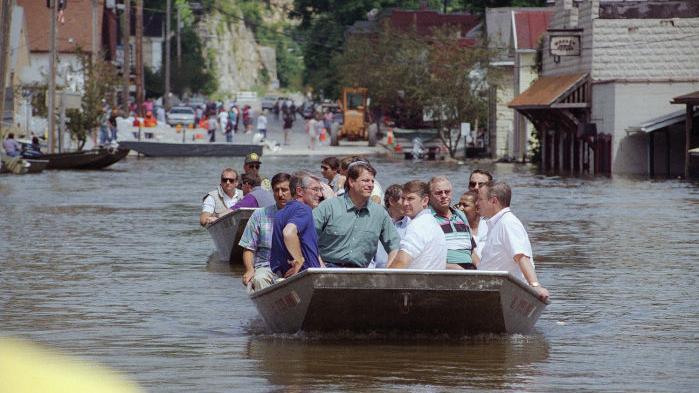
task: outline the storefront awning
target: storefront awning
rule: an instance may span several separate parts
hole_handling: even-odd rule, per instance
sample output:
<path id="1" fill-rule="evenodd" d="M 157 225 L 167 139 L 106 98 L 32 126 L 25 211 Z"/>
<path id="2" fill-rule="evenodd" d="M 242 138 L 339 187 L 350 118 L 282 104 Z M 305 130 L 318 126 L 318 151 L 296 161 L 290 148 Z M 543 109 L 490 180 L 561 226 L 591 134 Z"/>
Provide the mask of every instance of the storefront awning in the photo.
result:
<path id="1" fill-rule="evenodd" d="M 590 106 L 588 98 L 589 94 L 587 83 L 587 74 L 568 74 L 570 75 L 550 76 L 543 76 L 538 78 L 528 89 L 518 96 L 507 105 L 511 108 L 520 110 L 533 109 L 562 108 L 587 108 Z"/>
<path id="2" fill-rule="evenodd" d="M 643 132 L 648 133 L 663 129 L 667 127 L 685 122 L 686 118 L 686 110 L 679 110 L 654 118 L 648 120 L 636 125 L 626 128 L 627 134 L 639 132 Z M 699 111 L 695 116 L 695 117 L 699 116 Z"/>

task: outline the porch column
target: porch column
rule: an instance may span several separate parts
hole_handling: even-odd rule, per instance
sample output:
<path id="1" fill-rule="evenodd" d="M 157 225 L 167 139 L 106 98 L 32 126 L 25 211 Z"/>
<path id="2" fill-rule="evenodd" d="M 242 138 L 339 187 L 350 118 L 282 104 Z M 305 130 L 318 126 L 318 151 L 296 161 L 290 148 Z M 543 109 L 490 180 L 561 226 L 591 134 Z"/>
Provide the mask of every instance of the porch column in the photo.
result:
<path id="1" fill-rule="evenodd" d="M 649 167 L 648 169 L 649 175 L 652 179 L 655 175 L 654 168 L 655 168 L 654 155 L 655 154 L 654 149 L 654 132 L 650 132 L 649 135 L 648 152 L 649 158 L 648 156 Z"/>
<path id="2" fill-rule="evenodd" d="M 685 157 L 684 178 L 687 179 L 689 178 L 689 174 L 690 162 L 691 157 L 689 151 L 692 147 L 691 139 L 692 139 L 693 124 L 694 104 L 686 104 L 685 139 Z"/>

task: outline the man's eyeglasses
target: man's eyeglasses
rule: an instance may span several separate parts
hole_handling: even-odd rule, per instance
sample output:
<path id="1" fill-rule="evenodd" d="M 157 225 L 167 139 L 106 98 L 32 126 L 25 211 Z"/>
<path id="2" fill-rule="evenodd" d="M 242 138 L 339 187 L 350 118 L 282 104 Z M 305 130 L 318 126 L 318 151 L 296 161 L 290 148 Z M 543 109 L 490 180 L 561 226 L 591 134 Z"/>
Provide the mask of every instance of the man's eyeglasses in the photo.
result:
<path id="1" fill-rule="evenodd" d="M 237 181 L 237 179 L 233 178 L 226 178 L 222 177 L 221 179 L 221 183 L 236 183 Z"/>
<path id="2" fill-rule="evenodd" d="M 248 164 L 248 167 L 258 169 L 260 168 L 260 164 L 258 163 L 254 163 L 256 164 Z"/>
<path id="3" fill-rule="evenodd" d="M 323 188 L 321 187 L 306 187 L 303 189 L 308 189 L 318 193 L 322 193 L 323 192 Z"/>
<path id="4" fill-rule="evenodd" d="M 487 184 L 487 182 L 478 182 L 470 181 L 469 183 L 469 187 L 471 188 L 475 188 L 476 186 L 481 187 Z"/>

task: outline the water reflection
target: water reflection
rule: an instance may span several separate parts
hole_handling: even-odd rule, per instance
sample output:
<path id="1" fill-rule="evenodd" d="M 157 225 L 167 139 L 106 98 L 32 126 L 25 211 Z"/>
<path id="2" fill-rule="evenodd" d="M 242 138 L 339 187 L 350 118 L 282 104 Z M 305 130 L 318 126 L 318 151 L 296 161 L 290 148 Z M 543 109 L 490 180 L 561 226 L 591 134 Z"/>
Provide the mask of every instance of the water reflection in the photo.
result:
<path id="1" fill-rule="evenodd" d="M 360 336 L 347 334 L 330 336 L 252 336 L 247 343 L 247 356 L 260 362 L 271 384 L 285 386 L 305 386 L 328 387 L 345 391 L 367 391 L 379 388 L 424 385 L 432 385 L 444 388 L 501 389 L 523 384 L 536 373 L 536 363 L 546 362 L 550 348 L 542 335 L 520 336 L 491 336 L 465 337 L 460 340 L 433 338 Z"/>

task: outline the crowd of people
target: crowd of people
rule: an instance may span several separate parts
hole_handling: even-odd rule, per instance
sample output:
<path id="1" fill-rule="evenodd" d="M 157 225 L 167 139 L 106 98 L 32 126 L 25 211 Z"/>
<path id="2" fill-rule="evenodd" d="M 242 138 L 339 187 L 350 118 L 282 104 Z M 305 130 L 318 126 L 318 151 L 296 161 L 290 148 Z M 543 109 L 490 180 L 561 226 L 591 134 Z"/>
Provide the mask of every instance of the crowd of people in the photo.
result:
<path id="1" fill-rule="evenodd" d="M 439 270 L 445 269 L 507 271 L 534 289 L 542 300 L 548 299 L 550 292 L 539 283 L 535 270 L 529 237 L 523 225 L 510 209 L 512 191 L 506 183 L 495 181 L 489 172 L 477 169 L 470 174 L 467 190 L 455 205 L 451 179 L 437 175 L 428 181 L 412 180 L 404 184 L 391 184 L 384 192 L 376 180 L 376 170 L 367 159 L 356 156 L 342 158 L 328 157 L 321 161 L 321 177 L 305 170 L 293 173 L 278 173 L 269 181 L 259 177 L 260 157 L 252 153 L 246 157 L 242 176 L 232 168 L 222 170 L 220 185 L 204 197 L 200 223 L 205 226 L 223 215 L 242 207 L 259 208 L 251 216 L 240 240 L 245 268 L 242 280 L 250 292 L 262 289 L 309 268 L 385 268 Z"/>

